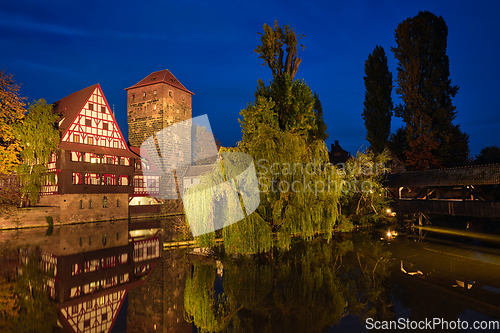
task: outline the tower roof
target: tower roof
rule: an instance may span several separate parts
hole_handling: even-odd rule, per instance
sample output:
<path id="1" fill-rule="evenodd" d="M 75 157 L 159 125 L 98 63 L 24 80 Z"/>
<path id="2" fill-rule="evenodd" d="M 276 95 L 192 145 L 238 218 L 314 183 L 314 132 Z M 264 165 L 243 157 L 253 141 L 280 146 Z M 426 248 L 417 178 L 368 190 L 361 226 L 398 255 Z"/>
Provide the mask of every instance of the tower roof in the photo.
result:
<path id="1" fill-rule="evenodd" d="M 165 83 L 173 87 L 177 88 L 186 92 L 192 95 L 195 94 L 188 90 L 177 80 L 177 78 L 167 69 L 155 72 L 154 72 L 149 75 L 134 85 L 130 87 L 125 89 L 126 90 L 145 86 L 160 83 Z"/>

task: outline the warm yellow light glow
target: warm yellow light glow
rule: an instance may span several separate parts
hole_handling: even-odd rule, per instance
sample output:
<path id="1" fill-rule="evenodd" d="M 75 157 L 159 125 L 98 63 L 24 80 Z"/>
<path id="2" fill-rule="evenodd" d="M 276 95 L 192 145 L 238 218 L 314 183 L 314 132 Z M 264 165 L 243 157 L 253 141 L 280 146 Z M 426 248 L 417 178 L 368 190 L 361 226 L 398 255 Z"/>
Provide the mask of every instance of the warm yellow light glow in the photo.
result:
<path id="1" fill-rule="evenodd" d="M 389 215 L 391 213 L 391 209 L 388 208 L 386 211 Z"/>
<path id="2" fill-rule="evenodd" d="M 391 231 L 387 232 L 387 236 L 390 237 L 391 237 L 391 232 L 389 232 Z"/>

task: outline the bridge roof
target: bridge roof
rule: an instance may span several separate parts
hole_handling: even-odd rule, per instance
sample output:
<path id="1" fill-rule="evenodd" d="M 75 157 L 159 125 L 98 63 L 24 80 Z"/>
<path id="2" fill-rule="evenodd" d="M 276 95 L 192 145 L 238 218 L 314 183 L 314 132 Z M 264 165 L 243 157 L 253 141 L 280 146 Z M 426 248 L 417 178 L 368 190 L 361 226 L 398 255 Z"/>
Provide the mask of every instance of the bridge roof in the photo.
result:
<path id="1" fill-rule="evenodd" d="M 438 169 L 391 174 L 389 175 L 384 185 L 389 188 L 410 187 L 464 186 L 465 185 L 493 185 L 500 184 L 500 164 L 491 164 L 487 165 L 472 166 L 456 168 Z"/>

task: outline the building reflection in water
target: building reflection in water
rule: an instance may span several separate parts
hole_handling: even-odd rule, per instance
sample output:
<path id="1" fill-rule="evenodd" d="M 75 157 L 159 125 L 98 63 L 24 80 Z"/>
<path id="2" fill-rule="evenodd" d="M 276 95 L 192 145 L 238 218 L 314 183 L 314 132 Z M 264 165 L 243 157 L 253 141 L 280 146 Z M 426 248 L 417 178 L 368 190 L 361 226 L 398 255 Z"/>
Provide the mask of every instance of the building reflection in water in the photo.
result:
<path id="1" fill-rule="evenodd" d="M 54 270 L 54 278 L 50 279 L 47 286 L 50 297 L 56 301 L 56 307 L 59 313 L 59 320 L 64 332 L 110 332 L 124 303 L 126 296 L 130 289 L 142 285 L 147 281 L 148 277 L 160 260 L 160 248 L 159 229 L 138 229 L 128 231 L 128 221 L 116 221 L 89 225 L 84 225 L 57 229 L 50 238 L 50 243 L 41 247 L 42 252 L 41 261 L 45 271 Z M 25 249 L 24 256 L 29 253 Z"/>

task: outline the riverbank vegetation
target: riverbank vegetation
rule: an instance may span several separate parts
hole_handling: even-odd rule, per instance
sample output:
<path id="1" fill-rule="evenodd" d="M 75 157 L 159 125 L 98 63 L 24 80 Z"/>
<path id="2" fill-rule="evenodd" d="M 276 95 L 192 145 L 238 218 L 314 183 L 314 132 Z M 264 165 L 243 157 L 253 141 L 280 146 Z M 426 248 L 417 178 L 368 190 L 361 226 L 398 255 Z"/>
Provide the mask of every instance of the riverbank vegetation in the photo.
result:
<path id="1" fill-rule="evenodd" d="M 276 21 L 273 27 L 264 24 L 264 31 L 261 35 L 261 44 L 254 50 L 272 71 L 273 76 L 268 85 L 259 79 L 254 101 L 241 111 L 242 139 L 236 147 L 221 150 L 221 157 L 226 153 L 245 153 L 252 157 L 255 165 L 260 196 L 260 203 L 257 209 L 244 217 L 237 223 L 225 226 L 222 231 L 206 233 L 200 236 L 201 246 L 212 246 L 217 233 L 223 237 L 226 250 L 231 253 L 253 253 L 270 251 L 273 247 L 284 250 L 290 247 L 293 235 L 305 240 L 311 240 L 318 235 L 329 241 L 336 230 L 347 231 L 355 225 L 372 223 L 384 215 L 387 204 L 385 190 L 381 184 L 383 176 L 388 170 L 385 166 L 389 158 L 388 151 L 376 155 L 370 151 L 359 153 L 342 165 L 331 165 L 324 139 L 328 137 L 326 125 L 323 120 L 323 110 L 318 96 L 303 80 L 295 79 L 301 60 L 298 56 L 298 40 L 302 38 L 288 24 L 281 28 Z M 196 220 L 213 223 L 218 204 L 204 205 L 204 209 L 194 207 L 201 202 L 211 202 L 213 193 L 206 190 L 211 187 L 217 188 L 214 202 L 238 202 L 237 195 L 227 183 L 228 179 L 222 176 L 225 158 L 221 158 L 213 173 L 203 176 L 201 184 L 187 192 L 191 200 L 185 200 L 185 208 L 197 213 Z M 206 230 L 220 229 L 214 225 L 209 225 Z M 241 207 L 246 206 L 239 196 Z"/>

